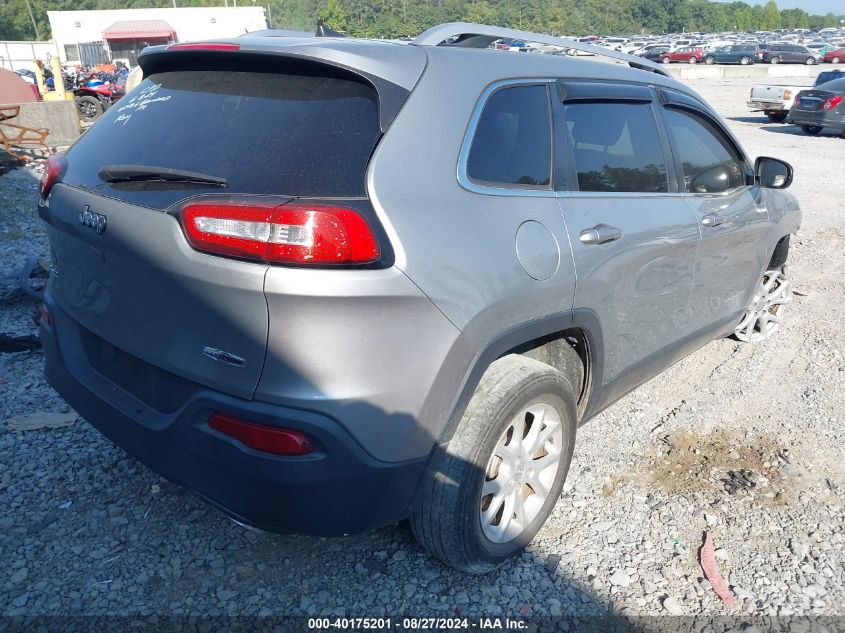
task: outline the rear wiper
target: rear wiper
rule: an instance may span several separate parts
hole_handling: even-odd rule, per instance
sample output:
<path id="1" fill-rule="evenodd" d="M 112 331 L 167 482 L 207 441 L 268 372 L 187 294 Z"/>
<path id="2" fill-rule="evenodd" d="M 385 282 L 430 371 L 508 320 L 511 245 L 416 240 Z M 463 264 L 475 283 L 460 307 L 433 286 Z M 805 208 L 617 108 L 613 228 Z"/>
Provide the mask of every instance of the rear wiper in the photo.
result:
<path id="1" fill-rule="evenodd" d="M 154 181 L 169 182 L 203 184 L 214 186 L 227 187 L 228 183 L 225 178 L 184 170 L 162 167 L 138 165 L 106 165 L 99 170 L 99 177 L 104 181 L 110 183 Z"/>

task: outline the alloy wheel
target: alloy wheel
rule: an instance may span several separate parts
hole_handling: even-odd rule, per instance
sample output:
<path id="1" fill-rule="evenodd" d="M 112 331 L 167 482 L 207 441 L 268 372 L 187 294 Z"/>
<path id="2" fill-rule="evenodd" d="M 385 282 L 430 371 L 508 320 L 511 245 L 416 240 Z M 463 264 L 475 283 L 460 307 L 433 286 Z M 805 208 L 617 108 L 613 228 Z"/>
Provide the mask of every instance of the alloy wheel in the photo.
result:
<path id="1" fill-rule="evenodd" d="M 561 418 L 555 408 L 546 403 L 534 403 L 514 417 L 507 429 L 500 437 L 487 464 L 480 500 L 480 519 L 483 534 L 493 543 L 505 543 L 516 538 L 531 525 L 546 502 L 558 472 L 563 442 Z"/>
<path id="2" fill-rule="evenodd" d="M 746 312 L 742 320 L 735 330 L 735 335 L 739 340 L 747 342 L 757 342 L 768 338 L 773 335 L 781 325 L 784 307 L 792 301 L 793 295 L 791 283 L 782 272 L 775 270 L 765 272 L 755 292 L 751 305 Z"/>

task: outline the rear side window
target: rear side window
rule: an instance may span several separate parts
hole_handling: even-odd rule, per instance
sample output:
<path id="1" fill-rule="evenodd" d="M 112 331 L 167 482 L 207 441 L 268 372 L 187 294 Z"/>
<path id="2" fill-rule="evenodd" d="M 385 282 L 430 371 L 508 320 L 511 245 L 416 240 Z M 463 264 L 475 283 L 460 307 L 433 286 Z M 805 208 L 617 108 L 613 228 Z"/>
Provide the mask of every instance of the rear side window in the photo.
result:
<path id="1" fill-rule="evenodd" d="M 587 102 L 564 104 L 564 117 L 578 179 L 579 189 L 583 191 L 604 192 L 668 192 L 667 170 L 662 145 L 651 106 L 645 103 L 605 103 Z"/>
<path id="2" fill-rule="evenodd" d="M 319 197 L 365 196 L 365 173 L 371 152 L 380 136 L 377 95 L 373 87 L 345 77 L 222 70 L 173 71 L 151 75 L 135 90 L 111 107 L 80 139 L 69 152 L 65 182 L 97 190 L 112 197 L 159 209 L 195 193 L 243 193 Z M 224 191 L 183 184 L 164 187 L 159 183 L 126 183 L 112 186 L 102 182 L 98 173 L 103 166 L 128 164 L 187 170 L 224 178 L 229 182 Z"/>
<path id="3" fill-rule="evenodd" d="M 737 188 L 745 185 L 745 177 L 742 160 L 730 142 L 711 124 L 701 117 L 681 110 L 667 109 L 664 115 L 670 138 L 682 166 L 684 182 L 684 191 L 691 193 L 717 193 Z"/>
<path id="4" fill-rule="evenodd" d="M 549 100 L 546 85 L 528 85 L 502 88 L 493 93 L 487 101 L 478 121 L 467 161 L 467 176 L 472 180 L 483 185 L 548 189 L 551 181 L 551 161 L 552 143 Z"/>

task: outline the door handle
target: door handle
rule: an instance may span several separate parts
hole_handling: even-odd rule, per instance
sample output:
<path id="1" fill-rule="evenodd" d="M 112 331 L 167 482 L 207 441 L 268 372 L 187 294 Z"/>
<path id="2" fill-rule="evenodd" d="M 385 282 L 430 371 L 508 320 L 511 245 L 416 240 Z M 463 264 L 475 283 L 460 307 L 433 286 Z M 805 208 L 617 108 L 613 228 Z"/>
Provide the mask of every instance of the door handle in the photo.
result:
<path id="1" fill-rule="evenodd" d="M 707 227 L 714 227 L 718 226 L 722 224 L 724 220 L 720 217 L 714 214 L 709 214 L 704 216 L 701 220 L 701 225 Z"/>
<path id="2" fill-rule="evenodd" d="M 586 245 L 598 245 L 607 243 L 618 240 L 623 236 L 621 229 L 604 224 L 599 224 L 594 227 L 582 230 L 579 237 L 580 241 Z"/>

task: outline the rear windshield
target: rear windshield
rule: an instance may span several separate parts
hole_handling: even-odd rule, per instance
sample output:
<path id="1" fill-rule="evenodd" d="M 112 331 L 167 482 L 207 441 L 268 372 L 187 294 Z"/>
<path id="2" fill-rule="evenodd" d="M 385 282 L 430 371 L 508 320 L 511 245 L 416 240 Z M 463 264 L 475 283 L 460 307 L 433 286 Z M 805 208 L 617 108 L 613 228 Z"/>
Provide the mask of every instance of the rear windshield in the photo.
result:
<path id="1" fill-rule="evenodd" d="M 818 88 L 828 91 L 839 92 L 845 92 L 845 78 L 839 78 L 826 82 L 819 85 Z"/>
<path id="2" fill-rule="evenodd" d="M 70 149 L 64 182 L 131 202 L 160 209 L 195 193 L 243 193 L 319 197 L 365 196 L 365 170 L 380 133 L 376 90 L 353 79 L 325 76 L 226 71 L 197 70 L 165 72 L 149 76 L 135 90 L 112 106 Z M 139 165 L 184 170 L 227 179 L 227 189 L 178 183 L 103 183 L 98 172 L 105 165 Z"/>

